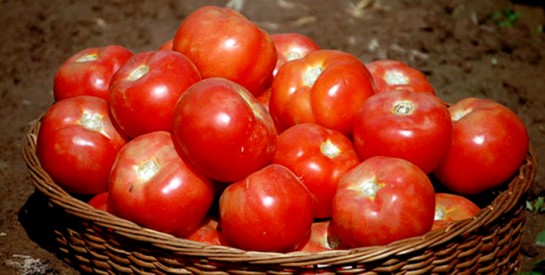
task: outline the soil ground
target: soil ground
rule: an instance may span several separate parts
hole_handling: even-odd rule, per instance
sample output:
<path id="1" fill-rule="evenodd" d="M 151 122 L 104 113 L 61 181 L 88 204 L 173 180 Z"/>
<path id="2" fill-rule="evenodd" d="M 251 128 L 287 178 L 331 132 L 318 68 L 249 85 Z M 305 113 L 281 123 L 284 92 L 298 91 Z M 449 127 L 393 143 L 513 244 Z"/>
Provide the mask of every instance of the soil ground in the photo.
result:
<path id="1" fill-rule="evenodd" d="M 115 44 L 123 45 L 135 52 L 154 49 L 171 37 L 185 16 L 194 9 L 205 4 L 228 5 L 239 10 L 269 32 L 299 32 L 314 38 L 323 48 L 338 49 L 352 53 L 366 62 L 381 58 L 389 58 L 401 60 L 421 70 L 429 77 L 439 96 L 450 102 L 471 96 L 494 99 L 514 110 L 526 123 L 539 159 L 545 157 L 545 76 L 545 18 L 543 1 L 403 0 L 322 1 L 266 0 L 250 1 L 239 0 L 223 1 L 183 1 L 179 0 L 135 1 L 0 0 L 0 40 L 3 44 L 0 48 L 0 174 L 0 274 L 78 274 L 75 270 L 58 259 L 31 232 L 39 231 L 41 223 L 28 221 L 36 199 L 21 153 L 29 125 L 52 104 L 52 80 L 57 67 L 69 56 L 85 48 Z M 545 215 L 528 211 L 523 248 L 524 271 L 540 269 L 534 264 L 545 257 L 545 248 L 535 244 L 536 234 L 545 229 Z M 529 200 L 545 195 L 544 161 L 540 161 L 539 173 L 529 194 Z"/>

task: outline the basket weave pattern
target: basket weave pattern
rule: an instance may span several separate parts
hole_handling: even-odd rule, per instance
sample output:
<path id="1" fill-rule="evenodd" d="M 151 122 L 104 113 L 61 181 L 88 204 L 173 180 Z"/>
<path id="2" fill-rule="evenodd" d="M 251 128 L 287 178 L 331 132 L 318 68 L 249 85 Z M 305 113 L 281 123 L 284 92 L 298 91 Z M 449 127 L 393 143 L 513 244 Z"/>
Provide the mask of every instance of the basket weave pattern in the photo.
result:
<path id="1" fill-rule="evenodd" d="M 345 250 L 338 250 L 315 253 L 300 252 L 282 253 L 253 252 L 222 246 L 212 246 L 177 238 L 170 235 L 144 228 L 131 222 L 95 209 L 67 193 L 54 182 L 42 168 L 36 155 L 36 139 L 40 124 L 38 120 L 29 131 L 23 153 L 32 182 L 38 191 L 47 197 L 56 240 L 58 256 L 85 273 L 108 274 L 299 274 L 303 273 L 338 274 L 376 274 L 380 273 L 413 274 L 445 273 L 452 274 L 513 274 L 521 267 L 520 250 L 525 219 L 524 203 L 526 194 L 536 174 L 537 164 L 532 150 L 517 174 L 508 185 L 492 192 L 493 200 L 473 219 L 457 222 L 444 229 L 432 231 L 422 236 L 398 241 L 388 245 Z"/>

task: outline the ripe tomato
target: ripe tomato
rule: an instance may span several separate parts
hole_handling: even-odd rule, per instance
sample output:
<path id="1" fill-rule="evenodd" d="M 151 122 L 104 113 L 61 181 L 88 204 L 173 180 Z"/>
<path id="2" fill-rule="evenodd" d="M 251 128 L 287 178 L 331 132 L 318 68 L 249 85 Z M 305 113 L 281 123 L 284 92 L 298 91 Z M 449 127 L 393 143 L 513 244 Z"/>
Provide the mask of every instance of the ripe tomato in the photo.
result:
<path id="1" fill-rule="evenodd" d="M 297 176 L 284 166 L 271 164 L 258 171 L 253 173 L 243 180 L 233 183 L 226 188 L 219 200 L 220 224 L 223 235 L 230 244 L 241 249 L 263 251 L 276 251 L 280 252 L 292 250 L 306 238 L 310 232 L 313 219 L 311 195 Z"/>
<path id="2" fill-rule="evenodd" d="M 333 249 L 329 243 L 329 236 L 331 229 L 330 220 L 324 220 L 318 221 L 313 223 L 311 227 L 311 232 L 307 240 L 300 245 L 296 250 L 298 251 L 313 252 L 318 252 L 325 251 Z"/>
<path id="3" fill-rule="evenodd" d="M 150 52 L 142 52 L 135 55 L 120 69 L 111 82 L 110 108 L 113 117 L 128 136 L 133 137 L 154 131 L 172 131 L 173 115 L 177 100 L 187 88 L 201 79 L 199 72 L 193 63 L 182 54 L 172 51 L 152 51 Z"/>
<path id="4" fill-rule="evenodd" d="M 353 131 L 354 146 L 359 155 L 363 159 L 379 155 L 402 158 L 411 161 L 427 173 L 432 172 L 447 156 L 452 141 L 452 124 L 447 106 L 436 96 L 423 93 L 416 93 L 403 90 L 396 90 L 385 93 L 375 94 L 364 103 L 355 121 Z"/>
<path id="5" fill-rule="evenodd" d="M 112 212 L 116 215 L 152 229 L 168 233 L 175 233 L 183 236 L 195 230 L 204 218 L 211 206 L 214 196 L 213 184 L 203 176 L 194 171 L 191 166 L 184 162 L 176 150 L 171 133 L 164 131 L 156 131 L 139 136 L 128 142 L 119 153 L 111 172 L 109 191 L 109 201 Z"/>
<path id="6" fill-rule="evenodd" d="M 406 90 L 416 92 L 426 93 L 435 95 L 435 90 L 425 75 L 418 70 L 400 61 L 394 60 L 377 60 L 366 65 L 372 76 L 376 85 L 375 93 L 379 93 L 394 90 Z"/>
<path id="7" fill-rule="evenodd" d="M 66 60 L 58 69 L 54 77 L 54 99 L 57 101 L 71 97 L 81 95 L 86 95 L 95 96 L 109 101 L 109 86 L 111 79 L 118 69 L 124 65 L 133 54 L 127 48 L 117 45 L 110 45 L 102 47 L 87 48 L 75 54 Z"/>
<path id="8" fill-rule="evenodd" d="M 477 194 L 501 185 L 511 177 L 525 160 L 529 147 L 529 139 L 527 130 L 523 122 L 514 112 L 497 102 L 487 99 L 467 98 L 459 101 L 449 108 L 452 119 L 454 123 L 452 146 L 446 159 L 434 174 L 437 179 L 449 189 L 457 193 L 468 195 Z"/>
<path id="9" fill-rule="evenodd" d="M 326 128 L 317 124 L 309 123 L 302 123 L 289 128 L 278 136 L 276 151 L 273 157 L 273 163 L 284 165 L 296 174 L 303 182 L 307 187 L 313 196 L 313 206 L 315 218 L 328 218 L 331 214 L 331 205 L 338 181 L 341 176 L 360 162 L 359 158 L 350 140 L 340 132 Z"/>
<path id="10" fill-rule="evenodd" d="M 187 235 L 182 237 L 186 238 L 186 239 L 200 242 L 212 245 L 228 245 L 224 238 L 219 230 L 219 223 L 217 219 L 210 217 L 206 217 L 194 231 Z"/>
<path id="11" fill-rule="evenodd" d="M 406 160 L 382 156 L 378 156 L 367 159 L 345 174 L 338 183 L 338 188 L 333 201 L 332 224 L 334 232 L 343 243 L 350 247 L 355 247 L 387 244 L 393 241 L 423 234 L 430 230 L 434 221 L 435 199 L 434 189 L 427 175 L 419 168 Z"/>
<path id="12" fill-rule="evenodd" d="M 108 203 L 108 198 L 109 194 L 108 191 L 104 191 L 106 192 L 102 192 L 95 195 L 88 201 L 88 204 L 97 209 L 109 212 Z"/>
<path id="13" fill-rule="evenodd" d="M 159 50 L 172 50 L 173 43 L 173 39 L 170 39 L 164 42 L 160 45 Z"/>
<path id="14" fill-rule="evenodd" d="M 436 193 L 436 202 L 434 222 L 432 229 L 447 227 L 452 222 L 471 218 L 475 216 L 480 210 L 478 206 L 470 200 L 462 196 L 454 194 L 444 193 Z"/>
<path id="15" fill-rule="evenodd" d="M 68 192 L 80 194 L 95 194 L 107 190 L 109 173 L 118 152 L 126 142 L 126 138 L 114 125 L 108 113 L 108 102 L 102 98 L 90 96 L 76 96 L 58 101 L 52 105 L 44 116 L 38 135 L 36 153 L 44 170 L 49 174 L 54 181 Z"/>
<path id="16" fill-rule="evenodd" d="M 277 134 L 272 119 L 261 104 L 242 86 L 234 82 L 221 78 L 209 78 L 201 81 L 192 86 L 182 95 L 177 105 L 173 130 L 177 143 L 185 156 L 207 176 L 218 181 L 227 182 L 241 180 L 251 173 L 263 167 L 270 162 L 275 149 Z"/>
<path id="17" fill-rule="evenodd" d="M 275 34 L 272 34 L 271 37 L 276 49 L 277 53 L 277 60 L 275 69 L 273 70 L 273 74 L 275 77 L 278 71 L 281 66 L 290 61 L 303 58 L 311 52 L 320 49 L 319 45 L 311 38 L 305 35 L 298 33 L 279 33 Z"/>
<path id="18" fill-rule="evenodd" d="M 308 122 L 316 123 L 328 128 L 339 131 L 346 135 L 350 135 L 355 115 L 365 100 L 373 94 L 373 83 L 369 73 L 361 61 L 351 54 L 332 50 L 318 50 L 310 53 L 305 57 L 285 64 L 281 67 L 273 81 L 269 109 L 271 114 L 281 129 L 285 129 L 296 124 Z"/>
<path id="19" fill-rule="evenodd" d="M 212 6 L 205 6 L 194 11 L 186 18 L 179 27 L 173 39 L 173 50 L 181 52 L 190 58 L 196 65 L 202 74 L 203 78 L 220 77 L 234 81 L 248 89 L 252 94 L 256 95 L 265 89 L 271 78 L 277 59 L 275 47 L 269 34 L 260 28 L 237 11 L 231 9 Z"/>

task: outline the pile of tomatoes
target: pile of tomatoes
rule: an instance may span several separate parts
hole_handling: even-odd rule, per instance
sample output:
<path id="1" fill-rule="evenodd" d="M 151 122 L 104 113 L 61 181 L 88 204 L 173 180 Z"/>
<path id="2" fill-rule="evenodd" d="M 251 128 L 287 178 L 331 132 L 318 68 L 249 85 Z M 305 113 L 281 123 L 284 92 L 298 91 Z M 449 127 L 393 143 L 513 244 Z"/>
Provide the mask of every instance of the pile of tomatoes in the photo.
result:
<path id="1" fill-rule="evenodd" d="M 43 167 L 57 184 L 73 194 L 93 196 L 88 204 L 146 227 L 187 239 L 260 251 L 318 251 L 385 244 L 404 238 L 421 235 L 433 229 L 447 226 L 451 221 L 473 217 L 481 209 L 464 196 L 484 192 L 507 182 L 526 158 L 529 142 L 526 127 L 513 111 L 492 100 L 467 97 L 449 106 L 438 97 L 424 74 L 400 61 L 379 59 L 366 65 L 352 54 L 338 50 L 322 49 L 309 37 L 295 33 L 268 34 L 237 11 L 208 5 L 192 12 L 181 24 L 174 37 L 156 50 L 136 53 L 117 45 L 85 49 L 69 58 L 57 71 L 54 81 L 54 103 L 43 117 L 38 135 L 36 152 Z M 439 185 L 450 193 L 435 192 Z"/>

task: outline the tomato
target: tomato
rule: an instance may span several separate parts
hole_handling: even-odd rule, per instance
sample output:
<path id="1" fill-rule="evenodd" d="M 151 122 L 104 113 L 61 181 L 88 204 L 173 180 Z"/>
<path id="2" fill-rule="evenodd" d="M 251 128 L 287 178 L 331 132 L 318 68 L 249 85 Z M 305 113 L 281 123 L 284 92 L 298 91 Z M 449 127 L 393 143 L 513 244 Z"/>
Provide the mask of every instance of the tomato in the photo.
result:
<path id="1" fill-rule="evenodd" d="M 171 133 L 164 131 L 156 131 L 138 136 L 127 143 L 119 153 L 111 172 L 109 191 L 109 201 L 112 212 L 116 215 L 152 229 L 168 233 L 175 233 L 183 236 L 192 232 L 196 229 L 206 216 L 212 204 L 214 197 L 214 191 L 213 184 L 206 178 L 197 172 L 181 158 L 175 147 Z"/>
<path id="2" fill-rule="evenodd" d="M 286 63 L 279 70 L 273 81 L 269 110 L 279 127 L 284 130 L 296 124 L 308 122 L 320 124 L 325 127 L 339 131 L 346 135 L 350 135 L 355 115 L 365 100 L 373 94 L 373 84 L 371 76 L 361 61 L 351 54 L 332 50 L 318 50 L 309 53 L 306 57 Z"/>
<path id="3" fill-rule="evenodd" d="M 318 221 L 313 223 L 311 227 L 311 232 L 307 240 L 301 244 L 299 248 L 295 249 L 298 251 L 313 252 L 318 252 L 325 251 L 333 249 L 329 243 L 330 225 L 330 220 L 324 220 Z"/>
<path id="4" fill-rule="evenodd" d="M 97 209 L 109 212 L 108 203 L 108 198 L 109 194 L 108 191 L 104 191 L 106 192 L 102 192 L 95 195 L 88 201 L 88 204 Z"/>
<path id="5" fill-rule="evenodd" d="M 311 52 L 320 49 L 320 46 L 311 38 L 303 34 L 297 33 L 279 33 L 275 34 L 272 34 L 271 37 L 276 49 L 277 53 L 277 60 L 275 69 L 273 70 L 273 74 L 275 77 L 278 71 L 281 66 L 290 61 L 303 58 Z"/>
<path id="6" fill-rule="evenodd" d="M 232 9 L 213 6 L 204 6 L 194 11 L 186 17 L 179 27 L 173 39 L 173 50 L 181 52 L 190 58 L 196 65 L 202 74 L 203 78 L 216 77 L 226 78 L 243 86 L 255 95 L 264 90 L 269 82 L 277 60 L 277 55 L 274 44 L 269 34 L 260 28 L 241 14 Z"/>
<path id="7" fill-rule="evenodd" d="M 88 48 L 81 51 L 68 58 L 58 69 L 54 77 L 54 99 L 57 101 L 71 97 L 81 95 L 86 95 L 95 96 L 107 100 L 109 99 L 109 85 L 112 77 L 127 61 L 133 54 L 129 50 L 122 46 L 116 45 L 108 45 L 110 46 Z"/>
<path id="8" fill-rule="evenodd" d="M 159 50 L 172 50 L 173 43 L 173 39 L 170 39 L 164 42 L 163 43 L 159 48 Z"/>
<path id="9" fill-rule="evenodd" d="M 90 96 L 77 96 L 58 101 L 52 105 L 43 117 L 37 140 L 36 153 L 43 168 L 57 184 L 68 192 L 80 194 L 95 194 L 107 190 L 109 173 L 118 152 L 126 142 L 126 138 L 115 126 L 108 113 L 108 102 L 102 98 Z"/>
<path id="10" fill-rule="evenodd" d="M 419 168 L 410 162 L 402 159 L 382 156 L 376 156 L 365 160 L 342 177 L 338 184 L 338 188 L 333 201 L 332 226 L 339 239 L 347 246 L 354 247 L 382 245 L 405 238 L 422 235 L 430 230 L 434 221 L 435 203 L 435 195 L 433 186 L 427 175 Z"/>
<path id="11" fill-rule="evenodd" d="M 449 109 L 454 124 L 452 146 L 445 161 L 439 166 L 434 175 L 443 185 L 454 192 L 467 195 L 474 195 L 496 187 L 504 183 L 517 172 L 521 164 L 525 161 L 529 146 L 529 139 L 527 130 L 522 120 L 513 111 L 493 100 L 474 98 L 465 98 L 452 105 Z"/>
<path id="12" fill-rule="evenodd" d="M 340 132 L 326 128 L 317 124 L 309 123 L 302 123 L 289 128 L 278 136 L 276 151 L 273 157 L 273 163 L 284 165 L 296 174 L 303 182 L 313 195 L 314 211 L 315 218 L 328 218 L 331 214 L 331 203 L 337 186 L 337 182 L 341 176 L 360 162 L 359 158 L 350 140 Z"/>
<path id="13" fill-rule="evenodd" d="M 418 70 L 398 60 L 393 60 L 384 59 L 380 60 L 377 60 L 367 64 L 366 65 L 372 76 L 376 85 L 375 93 L 379 93 L 394 90 L 406 90 L 414 92 L 426 93 L 435 95 L 435 90 L 425 75 Z"/>
<path id="14" fill-rule="evenodd" d="M 188 87 L 201 80 L 200 73 L 192 62 L 182 54 L 172 51 L 151 51 L 136 54 L 120 69 L 111 82 L 110 108 L 113 117 L 128 136 L 133 137 L 155 131 L 172 131 L 173 115 L 177 100 Z"/>
<path id="15" fill-rule="evenodd" d="M 312 203 L 311 195 L 295 174 L 285 167 L 277 164 L 271 164 L 258 171 L 254 172 L 244 179 L 233 183 L 226 188 L 219 200 L 220 222 L 222 234 L 229 243 L 236 247 L 247 250 L 266 251 L 275 251 L 282 252 L 291 250 L 304 241 L 310 232 L 313 220 Z"/>
<path id="16" fill-rule="evenodd" d="M 206 217 L 195 230 L 188 235 L 184 237 L 189 240 L 196 241 L 212 245 L 227 245 L 227 243 L 221 234 L 219 230 L 219 223 L 217 219 L 210 217 Z"/>
<path id="17" fill-rule="evenodd" d="M 452 137 L 452 124 L 447 106 L 436 96 L 423 93 L 416 93 L 403 90 L 397 90 L 386 93 L 375 94 L 364 103 L 355 121 L 353 131 L 354 146 L 359 155 L 363 159 L 379 155 L 402 158 L 412 162 L 421 168 L 424 172 L 429 173 L 436 169 L 446 157 L 450 148 Z"/>
<path id="18" fill-rule="evenodd" d="M 453 222 L 456 221 L 467 219 L 474 217 L 481 210 L 478 206 L 470 200 L 462 196 L 454 194 L 444 193 L 436 193 L 436 201 L 435 214 L 433 228 L 434 229 L 446 227 Z"/>
<path id="19" fill-rule="evenodd" d="M 277 134 L 271 117 L 260 103 L 242 86 L 234 82 L 221 78 L 209 78 L 201 81 L 192 86 L 182 95 L 177 104 L 173 131 L 177 142 L 185 156 L 208 177 L 223 182 L 228 182 L 240 180 L 269 163 L 272 158 L 275 149 Z"/>

